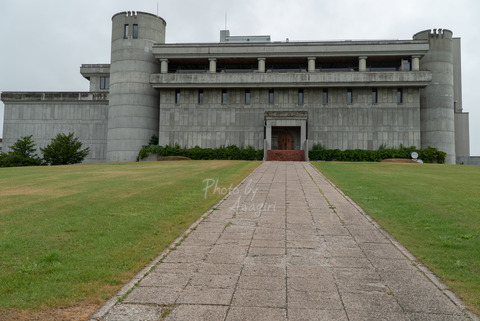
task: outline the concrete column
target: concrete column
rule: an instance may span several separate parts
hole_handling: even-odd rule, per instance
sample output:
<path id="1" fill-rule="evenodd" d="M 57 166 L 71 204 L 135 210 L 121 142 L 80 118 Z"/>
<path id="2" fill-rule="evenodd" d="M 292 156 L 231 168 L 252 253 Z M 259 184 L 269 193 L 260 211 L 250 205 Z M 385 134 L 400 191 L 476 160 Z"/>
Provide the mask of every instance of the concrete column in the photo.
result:
<path id="1" fill-rule="evenodd" d="M 419 65 L 420 60 L 420 56 L 412 56 L 412 71 L 418 71 L 420 70 Z"/>
<path id="2" fill-rule="evenodd" d="M 258 58 L 258 72 L 264 73 L 266 71 L 265 68 L 265 64 L 266 58 Z"/>
<path id="3" fill-rule="evenodd" d="M 169 63 L 168 59 L 160 59 L 161 63 L 161 73 L 164 74 L 168 73 L 168 61 Z"/>
<path id="4" fill-rule="evenodd" d="M 366 64 L 367 57 L 359 57 L 359 71 L 361 72 L 365 72 L 367 71 Z"/>
<path id="5" fill-rule="evenodd" d="M 216 73 L 217 69 L 216 71 L 216 60 L 218 59 L 214 58 L 209 58 L 209 72 L 212 73 Z"/>
<path id="6" fill-rule="evenodd" d="M 316 57 L 308 57 L 308 72 L 315 72 L 316 67 L 315 64 Z"/>

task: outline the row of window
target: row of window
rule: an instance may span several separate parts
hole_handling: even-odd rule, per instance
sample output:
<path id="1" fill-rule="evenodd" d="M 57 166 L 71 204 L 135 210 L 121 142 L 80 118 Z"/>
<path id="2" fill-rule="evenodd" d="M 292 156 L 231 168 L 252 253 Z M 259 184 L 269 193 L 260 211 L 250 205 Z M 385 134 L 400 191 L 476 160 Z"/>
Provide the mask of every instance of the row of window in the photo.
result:
<path id="1" fill-rule="evenodd" d="M 353 104 L 354 100 L 353 89 L 349 88 L 347 91 L 347 104 Z M 304 90 L 299 88 L 298 93 L 298 104 L 303 106 L 304 102 Z M 372 88 L 372 103 L 377 105 L 378 101 L 378 92 L 377 88 Z M 244 101 L 246 105 L 249 105 L 251 100 L 251 94 L 250 89 L 245 89 L 245 99 Z M 221 98 L 221 104 L 227 104 L 228 99 L 227 90 L 223 88 Z M 398 87 L 397 92 L 397 103 L 403 103 L 403 89 Z M 328 89 L 323 89 L 322 94 L 322 104 L 328 104 Z M 274 104 L 275 100 L 274 89 L 270 89 L 268 97 L 269 101 L 269 104 Z M 204 93 L 201 88 L 198 92 L 198 104 L 203 104 L 204 100 Z M 181 95 L 180 94 L 180 90 L 176 90 L 175 95 L 175 104 L 180 104 Z"/>
<path id="2" fill-rule="evenodd" d="M 124 39 L 128 39 L 130 35 L 130 26 L 129 24 L 125 24 L 124 27 Z M 137 39 L 138 37 L 138 24 L 133 24 L 133 31 L 131 36 L 133 39 Z"/>

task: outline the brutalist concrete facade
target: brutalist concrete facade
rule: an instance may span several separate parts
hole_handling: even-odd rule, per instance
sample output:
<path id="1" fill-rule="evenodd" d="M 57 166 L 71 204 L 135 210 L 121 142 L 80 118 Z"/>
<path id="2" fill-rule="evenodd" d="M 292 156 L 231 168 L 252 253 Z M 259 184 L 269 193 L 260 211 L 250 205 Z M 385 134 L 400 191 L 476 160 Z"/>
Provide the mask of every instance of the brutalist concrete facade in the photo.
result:
<path id="1" fill-rule="evenodd" d="M 1 93 L 5 106 L 4 146 L 10 145 L 21 136 L 33 134 L 39 147 L 45 146 L 57 132 L 75 132 L 87 146 L 95 146 L 95 151 L 86 161 L 134 161 L 142 145 L 146 144 L 152 134 L 157 134 L 161 145 L 199 146 L 205 148 L 234 145 L 259 149 L 294 149 L 307 151 L 317 144 L 333 149 L 376 149 L 382 146 L 432 146 L 447 152 L 447 163 L 469 159 L 468 114 L 463 112 L 461 101 L 460 39 L 447 30 L 427 30 L 415 34 L 412 40 L 305 42 L 270 42 L 269 36 L 231 37 L 228 31 L 221 31 L 221 43 L 165 44 L 166 21 L 154 15 L 140 12 L 123 12 L 113 16 L 111 64 L 82 65 L 81 74 L 90 81 L 90 93 L 71 93 L 55 94 L 51 99 L 48 93 Z M 99 124 L 95 129 L 84 127 L 89 123 Z"/>

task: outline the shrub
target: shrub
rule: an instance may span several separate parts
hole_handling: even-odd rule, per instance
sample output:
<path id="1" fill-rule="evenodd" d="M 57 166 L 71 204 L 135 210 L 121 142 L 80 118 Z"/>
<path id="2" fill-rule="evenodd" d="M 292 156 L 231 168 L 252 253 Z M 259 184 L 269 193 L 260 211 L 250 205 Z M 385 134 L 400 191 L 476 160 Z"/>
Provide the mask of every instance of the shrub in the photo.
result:
<path id="1" fill-rule="evenodd" d="M 57 134 L 57 136 L 51 140 L 51 143 L 44 148 L 41 148 L 45 162 L 52 165 L 61 165 L 81 163 L 85 158 L 88 154 L 90 149 L 88 147 L 82 150 L 81 151 L 82 144 L 79 139 L 74 137 L 74 133 L 69 133 L 68 135 L 64 134 Z"/>
<path id="2" fill-rule="evenodd" d="M 36 145 L 33 140 L 31 135 L 22 137 L 15 142 L 12 146 L 9 146 L 10 151 L 7 153 L 0 153 L 0 167 L 32 166 L 38 166 L 43 164 L 42 160 L 37 156 L 35 147 Z"/>

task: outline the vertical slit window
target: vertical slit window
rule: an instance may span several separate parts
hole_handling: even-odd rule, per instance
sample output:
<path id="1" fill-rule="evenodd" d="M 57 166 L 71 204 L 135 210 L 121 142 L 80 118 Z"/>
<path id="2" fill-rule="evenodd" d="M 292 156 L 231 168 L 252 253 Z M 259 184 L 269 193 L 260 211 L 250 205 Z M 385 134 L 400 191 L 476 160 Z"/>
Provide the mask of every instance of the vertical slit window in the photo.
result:
<path id="1" fill-rule="evenodd" d="M 175 93 L 175 104 L 180 104 L 180 100 L 181 96 L 180 94 L 180 90 L 176 90 Z"/>
<path id="2" fill-rule="evenodd" d="M 372 91 L 372 102 L 373 104 L 377 104 L 378 102 L 378 93 L 377 88 L 373 88 Z"/>
<path id="3" fill-rule="evenodd" d="M 133 24 L 133 38 L 136 39 L 138 38 L 138 24 Z"/>
<path id="4" fill-rule="evenodd" d="M 353 102 L 353 93 L 352 89 L 348 88 L 350 89 L 347 89 L 347 104 L 352 104 Z"/>
<path id="5" fill-rule="evenodd" d="M 324 104 L 328 104 L 328 89 L 323 89 L 322 95 L 323 103 Z"/>
<path id="6" fill-rule="evenodd" d="M 398 88 L 397 91 L 397 103 L 402 104 L 403 102 L 403 90 L 402 88 Z"/>
<path id="7" fill-rule="evenodd" d="M 124 39 L 127 39 L 129 36 L 129 26 L 130 25 L 126 24 L 124 26 Z"/>
<path id="8" fill-rule="evenodd" d="M 250 104 L 251 97 L 251 93 L 249 89 L 245 90 L 245 104 L 248 105 Z"/>
<path id="9" fill-rule="evenodd" d="M 274 104 L 274 91 L 275 90 L 271 89 L 269 91 L 269 104 Z"/>
<path id="10" fill-rule="evenodd" d="M 221 102 L 223 105 L 227 104 L 227 90 L 223 89 L 225 90 L 222 90 Z"/>
<path id="11" fill-rule="evenodd" d="M 299 105 L 303 105 L 304 103 L 304 91 L 303 89 L 299 89 L 298 92 L 298 103 Z"/>
<path id="12" fill-rule="evenodd" d="M 198 92 L 198 104 L 203 104 L 204 96 L 203 90 L 200 89 Z"/>
<path id="13" fill-rule="evenodd" d="M 109 85 L 110 77 L 100 77 L 100 89 L 107 90 L 105 89 L 109 89 Z"/>

